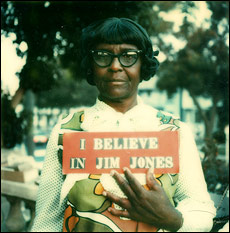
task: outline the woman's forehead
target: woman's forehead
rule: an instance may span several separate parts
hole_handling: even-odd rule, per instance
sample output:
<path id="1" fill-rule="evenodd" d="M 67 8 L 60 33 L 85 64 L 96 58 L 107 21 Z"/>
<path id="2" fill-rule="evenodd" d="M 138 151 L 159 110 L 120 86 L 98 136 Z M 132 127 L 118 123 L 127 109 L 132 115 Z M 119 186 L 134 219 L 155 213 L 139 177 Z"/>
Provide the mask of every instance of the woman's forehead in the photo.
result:
<path id="1" fill-rule="evenodd" d="M 102 43 L 98 44 L 95 48 L 95 49 L 99 49 L 114 50 L 121 50 L 134 49 L 138 49 L 136 45 L 132 44 L 123 43 L 121 44 L 111 44 L 105 43 Z"/>

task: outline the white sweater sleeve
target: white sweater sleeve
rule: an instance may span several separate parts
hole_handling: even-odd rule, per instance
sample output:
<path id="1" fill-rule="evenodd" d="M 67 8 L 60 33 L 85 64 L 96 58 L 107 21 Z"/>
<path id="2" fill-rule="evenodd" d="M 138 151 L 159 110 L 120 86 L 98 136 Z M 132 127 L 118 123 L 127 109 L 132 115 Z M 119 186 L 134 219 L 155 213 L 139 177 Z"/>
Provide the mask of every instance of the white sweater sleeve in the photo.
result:
<path id="1" fill-rule="evenodd" d="M 190 128 L 186 124 L 182 123 L 181 125 L 180 142 L 180 170 L 177 191 L 176 189 L 175 199 L 178 203 L 176 209 L 182 213 L 184 221 L 182 226 L 179 230 L 179 232 L 207 232 L 211 230 L 216 212 L 214 205 L 207 190 L 207 186 L 205 181 L 198 151 Z"/>
<path id="2" fill-rule="evenodd" d="M 62 228 L 65 206 L 64 200 L 61 205 L 59 203 L 60 199 L 60 195 L 63 182 L 62 168 L 59 162 L 57 153 L 58 149 L 57 143 L 58 137 L 58 131 L 61 126 L 57 124 L 54 128 L 51 134 L 47 147 L 45 159 L 43 166 L 41 177 L 41 181 L 39 185 L 39 189 L 36 204 L 36 209 L 34 222 L 31 232 L 61 232 Z"/>

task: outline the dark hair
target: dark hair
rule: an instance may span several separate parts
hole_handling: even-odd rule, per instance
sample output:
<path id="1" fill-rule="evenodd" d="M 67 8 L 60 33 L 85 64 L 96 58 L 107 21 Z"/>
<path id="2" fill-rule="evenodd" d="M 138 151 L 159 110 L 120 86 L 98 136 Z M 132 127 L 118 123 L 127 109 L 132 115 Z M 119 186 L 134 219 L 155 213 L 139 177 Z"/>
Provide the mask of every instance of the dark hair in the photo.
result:
<path id="1" fill-rule="evenodd" d="M 141 80 L 148 80 L 155 75 L 159 65 L 158 60 L 153 56 L 157 56 L 159 52 L 157 51 L 153 52 L 152 44 L 151 40 L 145 29 L 137 23 L 130 19 L 126 18 L 116 18 L 115 17 L 97 21 L 91 24 L 87 27 L 82 30 L 81 47 L 81 67 L 82 75 L 86 76 L 88 83 L 95 86 L 93 79 L 93 75 L 91 67 L 91 57 L 89 51 L 95 48 L 99 43 L 118 44 L 126 43 L 136 45 L 138 49 L 143 51 L 142 59 L 141 76 Z"/>

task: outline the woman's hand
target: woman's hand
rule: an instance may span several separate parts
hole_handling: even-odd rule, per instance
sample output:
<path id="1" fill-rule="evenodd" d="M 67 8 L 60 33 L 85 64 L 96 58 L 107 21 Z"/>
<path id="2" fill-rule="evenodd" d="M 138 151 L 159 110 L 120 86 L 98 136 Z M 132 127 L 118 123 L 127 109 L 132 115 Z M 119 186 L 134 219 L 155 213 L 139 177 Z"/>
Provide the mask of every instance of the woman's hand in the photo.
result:
<path id="1" fill-rule="evenodd" d="M 148 191 L 141 185 L 128 168 L 124 168 L 124 173 L 127 180 L 123 179 L 121 175 L 115 171 L 112 171 L 112 175 L 121 189 L 126 195 L 129 199 L 119 197 L 108 192 L 104 191 L 103 195 L 104 195 L 113 202 L 120 206 L 125 210 L 117 210 L 111 207 L 107 210 L 112 214 L 116 216 L 124 217 L 129 218 L 133 220 L 147 223 L 166 230 L 173 231 L 177 231 L 182 225 L 182 214 L 173 207 L 165 193 L 162 187 L 158 184 L 153 175 L 153 170 L 151 169 L 148 170 L 146 178 L 146 183 L 149 189 Z"/>

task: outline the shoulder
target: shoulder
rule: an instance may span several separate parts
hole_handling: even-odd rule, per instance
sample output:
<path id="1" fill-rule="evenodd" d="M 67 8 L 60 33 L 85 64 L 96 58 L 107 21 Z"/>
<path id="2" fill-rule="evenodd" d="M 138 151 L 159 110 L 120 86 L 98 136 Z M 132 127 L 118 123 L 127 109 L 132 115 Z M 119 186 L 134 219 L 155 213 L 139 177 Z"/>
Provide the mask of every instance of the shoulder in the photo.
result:
<path id="1" fill-rule="evenodd" d="M 159 124 L 161 128 L 161 130 L 169 130 L 173 131 L 175 130 L 179 130 L 181 127 L 182 122 L 181 122 L 179 117 L 168 112 L 160 110 L 158 110 L 156 114 L 156 117 L 159 122 Z"/>
<path id="2" fill-rule="evenodd" d="M 194 138 L 194 136 L 190 127 L 187 123 L 180 120 L 179 116 L 174 115 L 168 112 L 162 111 L 158 111 L 156 115 L 159 121 L 161 130 L 168 130 L 173 131 L 177 130 L 180 132 L 181 138 L 186 139 L 190 138 L 188 139 Z"/>
<path id="3" fill-rule="evenodd" d="M 141 97 L 138 96 L 139 107 L 140 109 L 138 110 L 144 110 L 144 113 L 147 113 L 151 115 L 155 115 L 156 119 L 157 119 L 163 124 L 167 124 L 171 122 L 169 121 L 176 120 L 180 120 L 179 117 L 168 112 L 154 108 L 154 107 L 147 104 L 143 101 Z"/>
<path id="4" fill-rule="evenodd" d="M 81 123 L 83 122 L 84 118 L 84 109 L 68 114 L 62 114 L 60 122 L 61 126 L 61 129 L 76 130 L 80 130 L 81 128 Z"/>
<path id="5" fill-rule="evenodd" d="M 49 141 L 55 142 L 59 141 L 61 135 L 62 137 L 63 133 L 71 131 L 77 131 L 81 130 L 81 123 L 83 122 L 84 116 L 84 110 L 80 110 L 82 111 L 77 111 L 73 113 L 66 114 L 66 113 L 60 115 L 57 122 L 54 126 L 51 132 L 49 139 Z"/>

